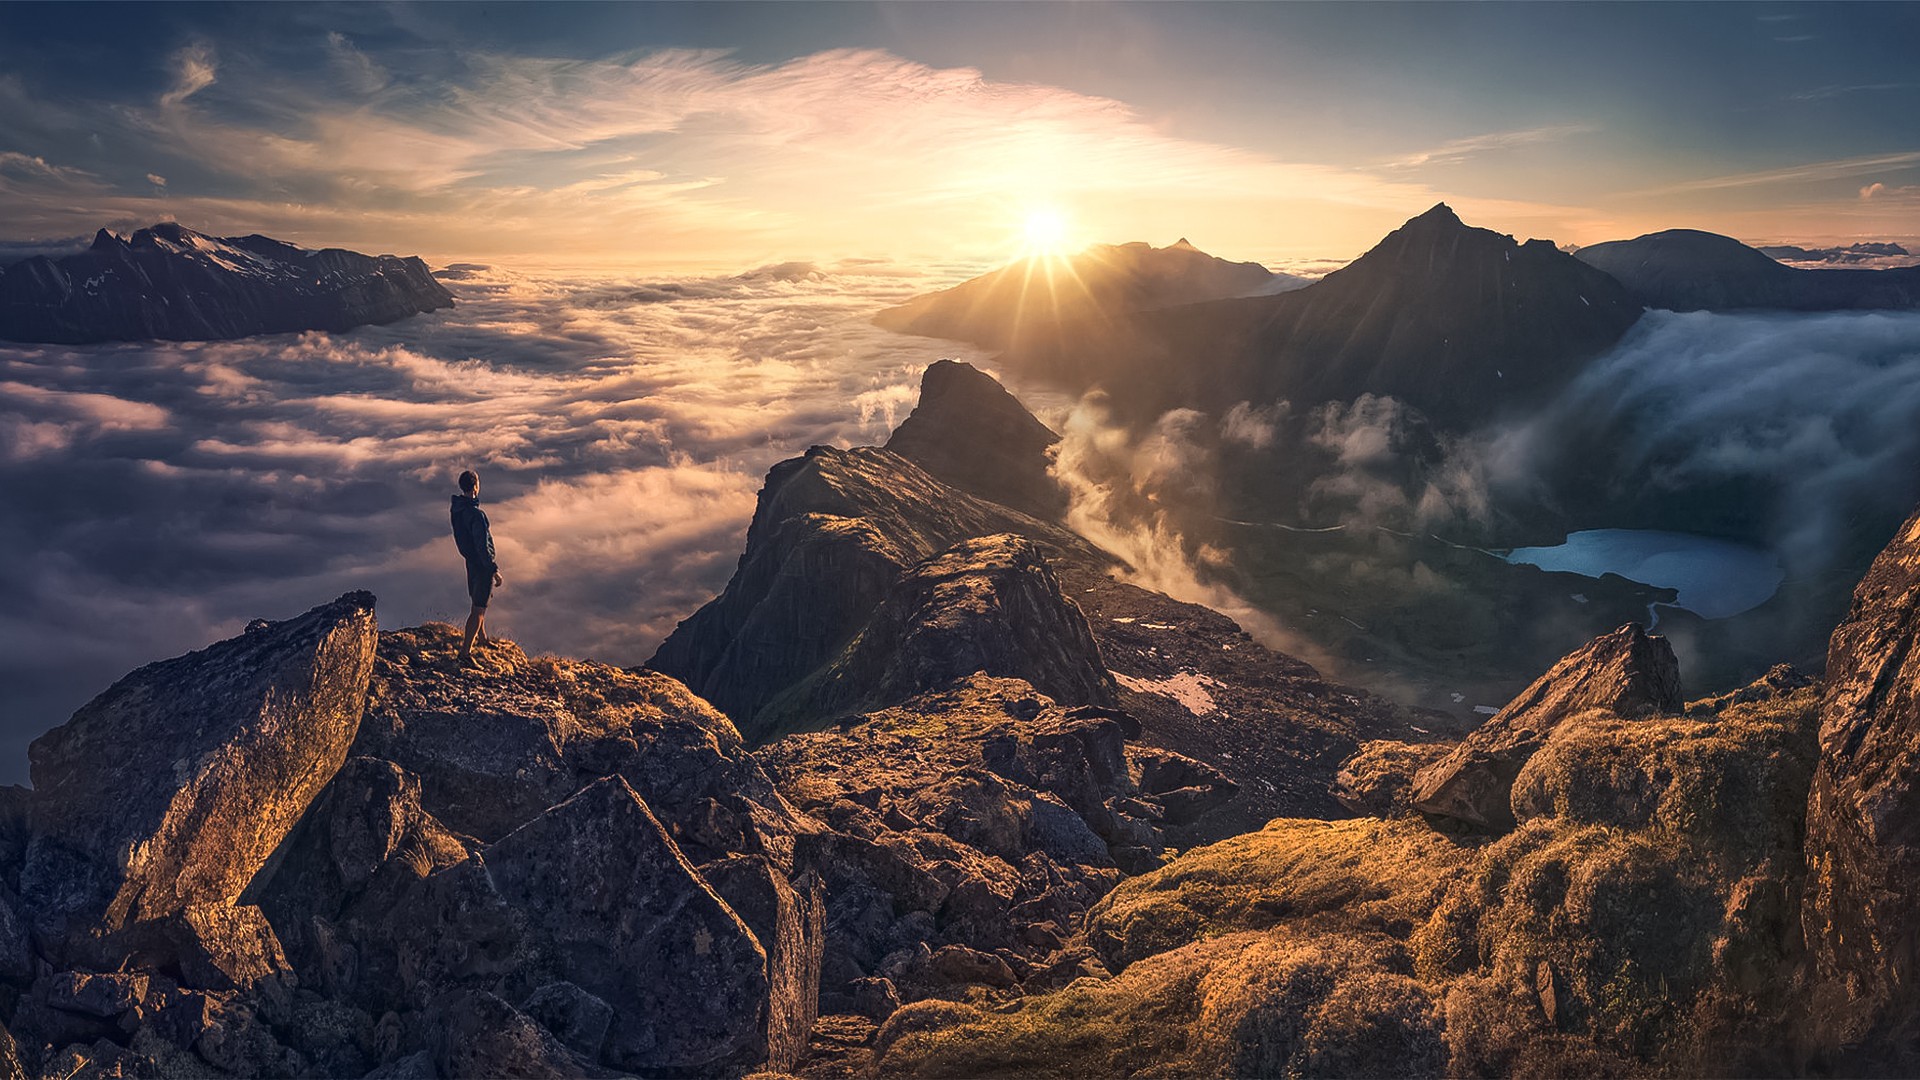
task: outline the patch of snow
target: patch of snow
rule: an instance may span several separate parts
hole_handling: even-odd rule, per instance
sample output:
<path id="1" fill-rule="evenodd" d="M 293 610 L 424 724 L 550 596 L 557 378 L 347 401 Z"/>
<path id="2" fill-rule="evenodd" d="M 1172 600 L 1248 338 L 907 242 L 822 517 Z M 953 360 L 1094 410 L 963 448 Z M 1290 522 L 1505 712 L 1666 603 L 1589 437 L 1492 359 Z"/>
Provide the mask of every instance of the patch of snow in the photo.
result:
<path id="1" fill-rule="evenodd" d="M 1457 704 L 1462 703 L 1465 699 L 1464 694 L 1456 692 L 1450 695 L 1453 702 Z"/>
<path id="2" fill-rule="evenodd" d="M 1121 686 L 1136 692 L 1155 694 L 1172 698 L 1198 718 L 1217 711 L 1218 707 L 1208 688 L 1222 688 L 1223 684 L 1206 675 L 1187 670 L 1161 680 L 1136 678 L 1117 672 L 1110 672 Z"/>
<path id="3" fill-rule="evenodd" d="M 1474 713 L 1491 716 L 1496 714 L 1500 711 L 1498 707 L 1483 705 L 1478 705 L 1473 708 Z"/>
<path id="4" fill-rule="evenodd" d="M 1159 630 L 1172 630 L 1177 628 L 1170 624 L 1150 623 L 1141 623 L 1140 625 L 1144 628 Z"/>
<path id="5" fill-rule="evenodd" d="M 1115 617 L 1110 621 L 1123 624 L 1131 624 L 1136 621 L 1134 617 Z"/>
<path id="6" fill-rule="evenodd" d="M 1576 593 L 1569 596 L 1573 601 L 1582 604 L 1586 604 L 1590 602 L 1589 598 L 1584 594 L 1580 593 Z"/>

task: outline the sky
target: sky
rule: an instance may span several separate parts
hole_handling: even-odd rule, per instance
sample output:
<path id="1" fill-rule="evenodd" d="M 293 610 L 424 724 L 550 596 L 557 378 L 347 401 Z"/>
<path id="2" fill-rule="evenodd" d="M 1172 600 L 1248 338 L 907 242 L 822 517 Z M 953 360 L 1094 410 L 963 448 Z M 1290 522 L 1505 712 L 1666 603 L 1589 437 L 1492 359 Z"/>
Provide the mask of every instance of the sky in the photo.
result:
<path id="1" fill-rule="evenodd" d="M 1761 242 L 1920 241 L 1920 81 L 1911 50 L 1920 37 L 1920 4 L 959 4 L 449 5 L 0 4 L 0 253 L 171 219 L 216 235 L 259 231 L 298 243 L 531 265 L 744 268 L 784 260 L 860 257 L 988 263 L 1016 254 L 1033 212 L 1051 208 L 1076 242 L 1190 239 L 1207 251 L 1274 264 L 1354 257 L 1402 220 L 1444 199 L 1473 224 L 1577 245 L 1690 226 Z"/>

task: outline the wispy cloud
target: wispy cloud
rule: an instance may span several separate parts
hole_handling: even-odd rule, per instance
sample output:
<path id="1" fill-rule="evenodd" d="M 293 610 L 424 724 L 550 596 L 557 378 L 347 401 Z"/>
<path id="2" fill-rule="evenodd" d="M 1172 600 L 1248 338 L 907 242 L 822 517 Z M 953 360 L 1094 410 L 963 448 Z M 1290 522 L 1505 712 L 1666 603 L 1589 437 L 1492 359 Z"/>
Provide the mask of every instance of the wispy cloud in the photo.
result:
<path id="1" fill-rule="evenodd" d="M 1813 162 L 1781 168 L 1700 179 L 1629 193 L 1640 196 L 1661 195 L 1688 192 L 1843 179 L 1881 171 L 1909 168 L 1920 164 L 1920 151 L 1905 152 Z"/>
<path id="2" fill-rule="evenodd" d="M 227 342 L 0 347 L 0 548 L 11 553 L 0 567 L 0 780 L 18 779 L 23 744 L 128 669 L 238 631 L 253 616 L 281 617 L 354 587 L 375 590 L 385 626 L 458 616 L 463 600 L 444 518 L 453 475 L 468 465 L 482 472 L 508 582 L 495 617 L 527 647 L 637 664 L 676 623 L 725 585 L 766 468 L 815 444 L 877 443 L 913 403 L 921 370 L 939 356 L 982 359 L 964 345 L 884 333 L 867 320 L 879 308 L 953 280 L 893 265 L 782 267 L 741 275 L 610 278 L 545 277 L 489 268 L 462 270 L 450 283 L 461 301 L 453 310 L 344 334 L 281 335 Z"/>
<path id="3" fill-rule="evenodd" d="M 775 64 L 749 64 L 717 51 L 665 50 L 629 59 L 590 61 L 499 55 L 460 55 L 456 76 L 432 85 L 394 79 L 342 34 L 326 37 L 322 80 L 267 79 L 251 64 L 218 65 L 221 95 L 203 93 L 217 78 L 213 48 L 198 44 L 175 54 L 175 82 L 154 107 L 125 102 L 59 106 L 34 95 L 17 78 L 1 88 L 0 135 L 29 148 L 57 138 L 39 119 L 42 104 L 68 112 L 57 131 L 94 128 L 169 179 L 167 211 L 201 228 L 279 231 L 295 239 L 344 224 L 374 244 L 448 254 L 617 254 L 644 239 L 650 256 L 955 250 L 998 255 L 1013 238 L 1024 200 L 1069 201 L 1088 228 L 1126 240 L 1143 227 L 1177 235 L 1244 235 L 1249 221 L 1275 222 L 1266 240 L 1319 246 L 1323 219 L 1366 220 L 1365 232 L 1381 230 L 1442 196 L 1425 184 L 1180 137 L 1126 103 L 1041 84 L 993 80 L 973 68 L 938 68 L 873 50 L 831 50 Z M 84 231 L 108 215 L 127 226 L 158 215 L 152 188 L 132 185 L 77 203 L 70 188 L 50 177 L 35 191 L 18 191 L 11 224 L 48 234 Z M 1425 155 L 1435 162 L 1570 134 L 1572 127 L 1468 139 Z M 1508 201 L 1499 207 L 1540 218 L 1562 215 L 1568 208 Z"/>
<path id="4" fill-rule="evenodd" d="M 1457 139 L 1385 162 L 1384 167 L 1395 169 L 1407 169 L 1436 164 L 1453 164 L 1474 156 L 1524 146 L 1557 141 L 1596 130 L 1589 124 L 1564 124 L 1485 134 Z"/>
<path id="5" fill-rule="evenodd" d="M 1789 100 L 1805 102 L 1828 100 L 1860 93 L 1898 91 L 1920 87 L 1920 83 L 1906 82 L 1882 82 L 1880 83 L 1844 85 L 1827 85 L 1793 93 L 1788 96 Z"/>
<path id="6" fill-rule="evenodd" d="M 216 60 L 212 45 L 197 43 L 178 50 L 173 57 L 175 76 L 174 85 L 158 99 L 163 109 L 175 106 L 216 82 Z"/>

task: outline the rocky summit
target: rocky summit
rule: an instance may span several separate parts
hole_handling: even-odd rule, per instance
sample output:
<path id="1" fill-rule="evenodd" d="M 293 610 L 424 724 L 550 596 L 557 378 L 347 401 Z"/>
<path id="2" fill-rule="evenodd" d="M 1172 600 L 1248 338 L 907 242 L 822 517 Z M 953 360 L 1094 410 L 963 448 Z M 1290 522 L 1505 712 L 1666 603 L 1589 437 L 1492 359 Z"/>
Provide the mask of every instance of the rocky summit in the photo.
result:
<path id="1" fill-rule="evenodd" d="M 341 331 L 368 324 L 380 324 L 454 305 L 454 300 L 419 257 L 370 256 L 342 249 L 309 250 L 259 235 L 218 238 L 168 222 L 141 229 L 126 239 L 102 228 L 87 251 L 60 257 L 36 256 L 0 269 L 0 340 L 63 343 L 154 340 L 209 340 L 309 330 Z"/>
<path id="2" fill-rule="evenodd" d="M 887 448 L 815 449 L 770 471 L 735 578 L 642 668 L 536 655 L 499 640 L 460 667 L 458 630 L 441 624 L 379 630 L 371 595 L 353 594 L 125 676 L 32 746 L 33 787 L 0 793 L 0 1076 L 258 1077 L 1479 1076 L 1907 1075 L 1920 1063 L 1913 950 L 1915 645 L 1920 633 L 1920 514 L 1905 525 L 1860 585 L 1819 680 L 1779 666 L 1748 686 L 1687 703 L 1671 644 L 1631 624 L 1574 649 L 1473 732 L 1341 686 L 1253 640 L 1224 615 L 1121 581 L 1130 568 L 1021 502 L 1052 435 L 986 375 L 953 364 L 929 373 L 923 405 Z M 966 463 L 969 409 L 1011 434 L 997 460 Z"/>

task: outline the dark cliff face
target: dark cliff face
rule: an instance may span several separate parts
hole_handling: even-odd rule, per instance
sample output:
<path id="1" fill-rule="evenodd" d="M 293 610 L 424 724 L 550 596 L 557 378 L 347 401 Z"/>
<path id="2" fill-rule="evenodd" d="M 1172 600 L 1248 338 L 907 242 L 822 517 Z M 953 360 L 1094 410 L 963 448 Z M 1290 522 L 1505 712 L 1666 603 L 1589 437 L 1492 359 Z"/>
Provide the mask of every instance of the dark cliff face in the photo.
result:
<path id="1" fill-rule="evenodd" d="M 1587 361 L 1615 343 L 1638 318 L 1642 307 L 1619 283 L 1539 239 L 1518 245 L 1511 237 L 1465 225 L 1444 203 L 1412 219 L 1352 264 L 1299 291 L 1173 307 L 1130 315 L 1122 331 L 1101 338 L 1012 347 L 1005 363 L 1073 387 L 1103 386 L 1123 413 L 1147 420 L 1176 405 L 1222 410 L 1237 402 L 1290 401 L 1298 408 L 1370 394 L 1397 397 L 1445 428 L 1461 428 L 1541 402 L 1572 379 Z"/>
<path id="2" fill-rule="evenodd" d="M 1701 231 L 1678 229 L 1645 235 L 1632 240 L 1608 242 L 1579 249 L 1576 258 L 1615 277 L 1646 305 L 1676 311 L 1766 309 L 1805 311 L 1876 309 L 1909 309 L 1920 305 L 1920 268 L 1811 270 L 1789 267 L 1729 237 Z"/>
<path id="3" fill-rule="evenodd" d="M 1066 493 L 1048 473 L 1048 450 L 1060 440 L 994 379 L 965 363 L 940 359 L 924 372 L 919 402 L 909 417 L 894 431 L 883 448 L 904 456 L 937 478 L 970 493 L 1049 521 L 1059 521 L 1067 509 Z"/>
<path id="4" fill-rule="evenodd" d="M 1802 919 L 1816 984 L 1816 1016 L 1828 1045 L 1854 1045 L 1868 1051 L 1910 1046 L 1920 1027 L 1920 917 L 1912 900 L 1920 886 L 1920 653 L 1920 514 L 1908 519 L 1856 589 L 1851 610 L 1831 639 L 1820 727 L 1820 759 L 1808 807 L 1806 850 L 1808 881 Z M 1911 1071 L 1916 1061 L 1908 1057 L 1855 1062 L 1853 1069 Z"/>
<path id="5" fill-rule="evenodd" d="M 769 734 L 757 716 L 768 703 L 837 660 L 909 570 L 966 539 L 1005 533 L 1028 536 L 1056 551 L 1072 550 L 1094 558 L 1085 543 L 1061 529 L 950 487 L 899 454 L 870 447 L 845 451 L 818 446 L 802 457 L 774 466 L 761 493 L 739 568 L 723 593 L 680 624 L 646 665 L 681 679 L 729 715 L 752 740 Z M 876 671 L 868 658 L 857 667 Z"/>
<path id="6" fill-rule="evenodd" d="M 216 239 L 168 222 L 138 231 L 127 241 L 102 229 L 87 252 L 58 258 L 34 257 L 0 271 L 0 340 L 76 343 L 122 340 L 209 340 L 308 330 L 341 331 L 368 324 L 382 324 L 453 305 L 453 298 L 418 257 L 370 256 L 339 249 L 305 250 L 260 235 Z"/>

